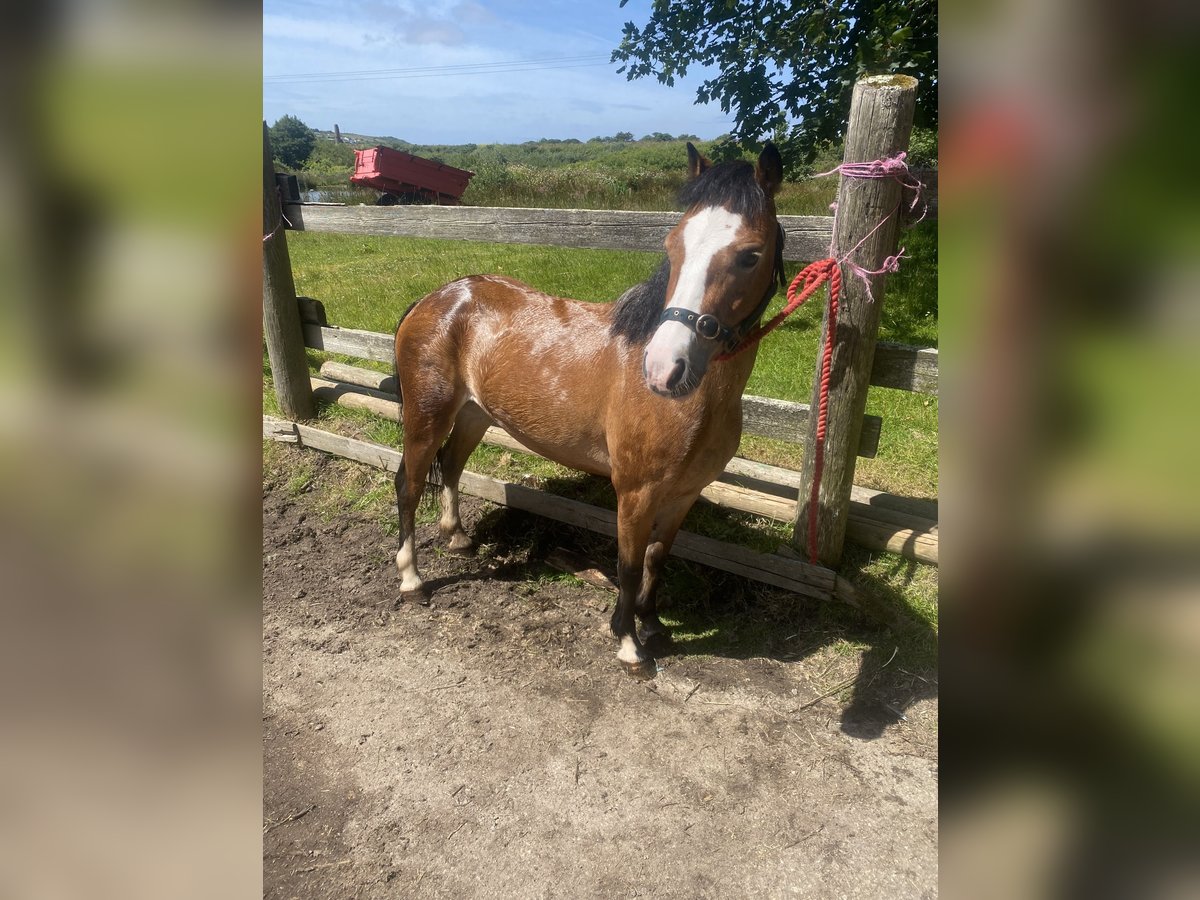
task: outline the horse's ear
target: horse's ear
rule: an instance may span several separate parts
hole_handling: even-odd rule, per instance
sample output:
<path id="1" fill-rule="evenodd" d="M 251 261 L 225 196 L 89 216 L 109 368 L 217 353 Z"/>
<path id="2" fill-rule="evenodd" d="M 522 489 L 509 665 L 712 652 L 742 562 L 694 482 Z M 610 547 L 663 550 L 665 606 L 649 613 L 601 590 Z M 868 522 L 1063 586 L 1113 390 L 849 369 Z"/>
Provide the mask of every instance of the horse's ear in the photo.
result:
<path id="1" fill-rule="evenodd" d="M 694 179 L 696 178 L 711 166 L 711 162 L 699 152 L 691 142 L 687 142 L 688 162 L 688 170 L 689 178 Z"/>
<path id="2" fill-rule="evenodd" d="M 768 141 L 760 155 L 756 169 L 756 179 L 758 183 L 769 197 L 773 197 L 779 189 L 783 179 L 783 170 L 781 157 L 778 150 L 773 143 Z"/>

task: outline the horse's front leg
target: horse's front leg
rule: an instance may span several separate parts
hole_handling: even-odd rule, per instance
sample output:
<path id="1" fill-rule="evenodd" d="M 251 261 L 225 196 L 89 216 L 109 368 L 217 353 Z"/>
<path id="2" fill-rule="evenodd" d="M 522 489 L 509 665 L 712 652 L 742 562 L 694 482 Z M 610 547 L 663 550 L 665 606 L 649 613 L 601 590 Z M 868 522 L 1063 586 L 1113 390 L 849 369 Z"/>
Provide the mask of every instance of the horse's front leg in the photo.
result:
<path id="1" fill-rule="evenodd" d="M 637 633 L 635 615 L 636 605 L 641 592 L 646 551 L 653 524 L 653 509 L 646 491 L 618 492 L 618 572 L 619 592 L 611 623 L 612 632 L 619 644 L 617 656 L 626 672 L 637 678 L 652 678 L 656 673 L 656 666 L 652 657 L 644 649 Z"/>
<path id="2" fill-rule="evenodd" d="M 639 592 L 635 605 L 635 615 L 641 623 L 640 638 L 644 645 L 669 642 L 670 632 L 659 618 L 657 610 L 657 596 L 663 566 L 684 518 L 694 502 L 694 496 L 684 500 L 666 504 L 658 510 L 644 558 L 643 574 Z"/>

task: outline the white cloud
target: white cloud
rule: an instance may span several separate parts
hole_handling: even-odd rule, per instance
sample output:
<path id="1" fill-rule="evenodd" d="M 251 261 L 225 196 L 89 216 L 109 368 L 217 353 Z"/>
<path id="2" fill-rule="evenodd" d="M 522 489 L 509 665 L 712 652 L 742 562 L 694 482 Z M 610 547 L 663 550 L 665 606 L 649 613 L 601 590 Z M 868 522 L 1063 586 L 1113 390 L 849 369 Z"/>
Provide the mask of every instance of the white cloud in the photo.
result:
<path id="1" fill-rule="evenodd" d="M 315 127 L 330 128 L 335 121 L 346 131 L 395 136 L 421 143 L 516 142 L 544 137 L 581 138 L 630 130 L 638 135 L 653 131 L 690 132 L 709 138 L 729 129 L 729 118 L 715 106 L 694 106 L 694 75 L 672 90 L 649 80 L 628 82 L 609 63 L 585 68 L 547 68 L 535 71 L 376 80 L 264 83 L 264 113 L 269 121 L 291 112 Z M 364 4 L 328 4 L 320 0 L 297 0 L 284 7 L 268 2 L 264 23 L 264 75 L 456 66 L 590 54 L 603 60 L 620 35 L 621 10 L 582 4 L 567 6 L 553 4 L 511 12 L 524 21 L 501 17 L 485 0 L 440 0 L 418 3 L 369 0 Z"/>
<path id="2" fill-rule="evenodd" d="M 287 42 L 293 51 L 299 49 L 294 46 L 295 42 L 355 50 L 365 47 L 364 37 L 367 33 L 361 25 L 338 22 L 326 19 L 310 19 L 264 14 L 263 19 L 264 48 L 274 42 Z"/>

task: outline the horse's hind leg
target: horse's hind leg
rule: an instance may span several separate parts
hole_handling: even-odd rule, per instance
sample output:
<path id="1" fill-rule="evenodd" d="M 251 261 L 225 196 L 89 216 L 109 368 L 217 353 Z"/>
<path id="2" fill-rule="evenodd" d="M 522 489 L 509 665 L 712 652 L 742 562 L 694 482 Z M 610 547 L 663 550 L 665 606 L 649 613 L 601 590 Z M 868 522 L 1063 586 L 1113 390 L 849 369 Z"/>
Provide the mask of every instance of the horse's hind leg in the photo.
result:
<path id="1" fill-rule="evenodd" d="M 449 437 L 437 455 L 442 478 L 440 529 L 442 536 L 448 540 L 448 547 L 451 552 L 459 554 L 470 554 L 475 548 L 474 542 L 463 529 L 459 511 L 459 480 L 468 458 L 481 441 L 486 430 L 493 422 L 475 402 L 467 402 L 458 413 Z"/>
<path id="2" fill-rule="evenodd" d="M 399 548 L 395 558 L 397 568 L 401 577 L 401 592 L 407 594 L 423 593 L 423 581 L 416 566 L 415 531 L 415 518 L 424 488 L 427 473 L 432 460 L 432 453 L 427 460 L 422 460 L 420 454 L 414 454 L 407 445 L 394 480 L 397 503 Z"/>
<path id="3" fill-rule="evenodd" d="M 399 549 L 396 556 L 396 563 L 401 579 L 401 592 L 423 594 L 423 581 L 417 568 L 415 541 L 415 518 L 426 484 L 430 470 L 439 448 L 452 428 L 455 410 L 451 397 L 435 416 L 416 411 L 420 408 L 415 399 L 415 392 L 406 390 L 404 409 L 404 445 L 399 467 L 394 480 L 396 493 L 399 530 Z"/>

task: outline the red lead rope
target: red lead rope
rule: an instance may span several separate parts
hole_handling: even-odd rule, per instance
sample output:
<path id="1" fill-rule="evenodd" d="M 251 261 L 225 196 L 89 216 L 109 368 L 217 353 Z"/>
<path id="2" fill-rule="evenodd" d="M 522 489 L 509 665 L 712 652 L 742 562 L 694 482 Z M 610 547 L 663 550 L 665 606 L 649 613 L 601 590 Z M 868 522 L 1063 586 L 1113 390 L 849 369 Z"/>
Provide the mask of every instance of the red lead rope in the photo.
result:
<path id="1" fill-rule="evenodd" d="M 716 360 L 726 360 L 755 345 L 801 305 L 825 282 L 829 282 L 829 311 L 825 342 L 822 355 L 812 490 L 808 511 L 808 547 L 810 563 L 818 564 L 817 543 L 818 500 L 823 467 L 828 408 L 828 398 L 833 350 L 841 283 L 841 272 L 837 260 L 828 258 L 811 263 L 799 273 L 788 288 L 786 306 L 768 322 L 755 328 L 733 349 L 717 356 Z"/>

